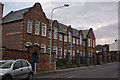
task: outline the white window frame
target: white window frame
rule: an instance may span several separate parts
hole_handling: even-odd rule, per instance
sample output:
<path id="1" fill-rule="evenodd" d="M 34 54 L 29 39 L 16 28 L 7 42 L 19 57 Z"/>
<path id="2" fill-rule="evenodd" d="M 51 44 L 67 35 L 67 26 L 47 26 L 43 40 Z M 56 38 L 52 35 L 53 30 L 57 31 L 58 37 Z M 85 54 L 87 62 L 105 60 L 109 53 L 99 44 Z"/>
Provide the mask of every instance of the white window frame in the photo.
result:
<path id="1" fill-rule="evenodd" d="M 64 49 L 64 58 L 66 58 L 67 49 Z"/>
<path id="2" fill-rule="evenodd" d="M 57 51 L 57 47 L 55 46 L 53 46 L 53 52 L 56 51 L 55 54 L 56 52 L 56 59 L 58 54 Z"/>
<path id="3" fill-rule="evenodd" d="M 59 41 L 62 41 L 62 34 L 59 34 Z"/>
<path id="4" fill-rule="evenodd" d="M 80 45 L 82 45 L 82 36 L 80 34 Z"/>
<path id="5" fill-rule="evenodd" d="M 78 44 L 78 37 L 76 40 L 76 44 Z"/>
<path id="6" fill-rule="evenodd" d="M 28 19 L 27 26 L 27 33 L 33 34 L 32 33 L 33 23 L 32 19 Z"/>
<path id="7" fill-rule="evenodd" d="M 54 26 L 54 39 L 56 39 L 57 41 L 58 37 L 58 28 Z"/>
<path id="8" fill-rule="evenodd" d="M 93 46 L 92 44 L 92 40 L 93 40 L 91 37 L 91 48 Z"/>
<path id="9" fill-rule="evenodd" d="M 77 53 L 79 53 L 79 50 L 77 50 Z"/>
<path id="10" fill-rule="evenodd" d="M 59 47 L 59 52 L 61 49 L 61 53 L 59 53 L 59 56 L 61 54 L 61 56 L 58 57 L 61 58 L 62 57 L 62 47 Z"/>
<path id="11" fill-rule="evenodd" d="M 40 34 L 39 30 L 40 32 L 40 21 L 36 19 L 35 22 L 35 35 L 39 35 Z"/>
<path id="12" fill-rule="evenodd" d="M 41 53 L 46 53 L 46 45 L 45 44 L 41 44 L 41 48 L 43 49 L 44 47 L 44 52 Z"/>
<path id="13" fill-rule="evenodd" d="M 73 58 L 75 55 L 75 50 L 73 50 Z"/>
<path id="14" fill-rule="evenodd" d="M 89 51 L 88 53 L 88 57 L 91 57 L 91 53 Z"/>
<path id="15" fill-rule="evenodd" d="M 46 37 L 46 26 L 48 26 L 44 23 L 42 23 L 42 36 Z M 45 28 L 44 34 L 43 32 L 43 28 Z M 43 27 L 43 25 L 44 25 L 44 26 Z"/>
<path id="16" fill-rule="evenodd" d="M 72 35 L 70 31 L 69 33 L 69 42 L 73 41 L 72 40 Z"/>
<path id="17" fill-rule="evenodd" d="M 82 51 L 80 51 L 80 56 L 82 56 Z"/>
<path id="18" fill-rule="evenodd" d="M 90 46 L 90 38 L 88 38 L 88 46 Z"/>
<path id="19" fill-rule="evenodd" d="M 64 42 L 67 42 L 67 35 L 64 35 Z"/>
<path id="20" fill-rule="evenodd" d="M 85 41 L 83 41 L 83 46 L 85 46 Z"/>
<path id="21" fill-rule="evenodd" d="M 75 45 L 75 38 L 73 36 L 73 42 Z"/>
<path id="22" fill-rule="evenodd" d="M 50 53 L 50 44 L 48 47 L 48 53 Z"/>

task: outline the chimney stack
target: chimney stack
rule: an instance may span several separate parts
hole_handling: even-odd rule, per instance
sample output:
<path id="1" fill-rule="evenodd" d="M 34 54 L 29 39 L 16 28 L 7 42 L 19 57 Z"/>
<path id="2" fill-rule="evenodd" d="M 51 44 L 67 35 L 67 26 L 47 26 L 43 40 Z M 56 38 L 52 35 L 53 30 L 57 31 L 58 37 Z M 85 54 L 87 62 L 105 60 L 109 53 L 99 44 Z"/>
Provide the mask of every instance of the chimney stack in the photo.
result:
<path id="1" fill-rule="evenodd" d="M 2 20 L 3 14 L 3 10 L 4 4 L 0 3 L 0 20 Z"/>

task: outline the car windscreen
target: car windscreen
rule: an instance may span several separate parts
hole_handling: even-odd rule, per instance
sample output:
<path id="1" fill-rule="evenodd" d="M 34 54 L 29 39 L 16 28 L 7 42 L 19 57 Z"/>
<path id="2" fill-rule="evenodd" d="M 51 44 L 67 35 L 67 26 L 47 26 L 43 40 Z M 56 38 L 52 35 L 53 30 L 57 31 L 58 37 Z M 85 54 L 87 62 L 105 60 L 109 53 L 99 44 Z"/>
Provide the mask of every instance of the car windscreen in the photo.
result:
<path id="1" fill-rule="evenodd" d="M 4 61 L 6 62 L 1 62 L 0 64 L 0 68 L 4 69 L 5 68 L 10 68 L 13 62 L 14 61 Z"/>

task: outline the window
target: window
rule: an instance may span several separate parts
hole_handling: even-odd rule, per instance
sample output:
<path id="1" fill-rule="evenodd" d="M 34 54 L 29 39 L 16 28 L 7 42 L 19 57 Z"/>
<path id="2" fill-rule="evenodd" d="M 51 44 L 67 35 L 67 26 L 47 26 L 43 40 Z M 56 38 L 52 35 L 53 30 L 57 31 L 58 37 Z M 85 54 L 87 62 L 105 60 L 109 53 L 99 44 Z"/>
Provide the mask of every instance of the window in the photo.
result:
<path id="1" fill-rule="evenodd" d="M 88 38 L 88 46 L 90 46 L 90 38 Z"/>
<path id="2" fill-rule="evenodd" d="M 75 56 L 75 50 L 73 50 L 73 56 Z"/>
<path id="3" fill-rule="evenodd" d="M 53 48 L 53 52 L 55 52 L 56 53 L 56 57 L 57 59 L 57 47 L 55 45 Z"/>
<path id="4" fill-rule="evenodd" d="M 89 58 L 91 53 L 89 51 L 88 56 Z"/>
<path id="5" fill-rule="evenodd" d="M 30 66 L 27 62 L 22 60 L 21 63 L 22 61 L 22 67 L 26 67 Z"/>
<path id="6" fill-rule="evenodd" d="M 71 42 L 72 37 L 71 36 L 71 32 L 69 32 L 69 42 Z"/>
<path id="7" fill-rule="evenodd" d="M 73 57 L 75 60 L 75 50 L 73 50 Z"/>
<path id="8" fill-rule="evenodd" d="M 30 20 L 29 18 L 27 26 L 27 33 L 31 33 L 32 35 L 32 25 L 33 27 L 32 23 L 33 23 L 31 18 Z"/>
<path id="9" fill-rule="evenodd" d="M 73 42 L 75 45 L 75 38 L 73 38 Z"/>
<path id="10" fill-rule="evenodd" d="M 20 61 L 16 61 L 14 64 L 13 69 L 17 69 L 22 67 L 21 62 Z"/>
<path id="11" fill-rule="evenodd" d="M 82 45 L 82 36 L 80 34 L 80 45 Z"/>
<path id="12" fill-rule="evenodd" d="M 64 35 L 64 42 L 67 42 L 67 35 Z"/>
<path id="13" fill-rule="evenodd" d="M 91 51 L 91 53 L 91 58 L 93 55 Z"/>
<path id="14" fill-rule="evenodd" d="M 50 53 L 50 46 L 48 46 L 48 53 Z"/>
<path id="15" fill-rule="evenodd" d="M 85 52 L 83 52 L 83 56 L 85 56 Z"/>
<path id="16" fill-rule="evenodd" d="M 59 34 L 59 41 L 62 41 L 62 34 Z"/>
<path id="17" fill-rule="evenodd" d="M 46 24 L 44 23 L 42 23 L 42 36 L 44 36 L 45 38 L 46 34 Z"/>
<path id="18" fill-rule="evenodd" d="M 51 37 L 51 31 L 49 31 L 49 40 Z"/>
<path id="19" fill-rule="evenodd" d="M 91 48 L 92 46 L 92 37 L 91 39 Z"/>
<path id="20" fill-rule="evenodd" d="M 58 35 L 58 28 L 56 27 L 54 27 L 54 39 L 57 39 Z"/>
<path id="21" fill-rule="evenodd" d="M 40 23 L 39 19 L 38 21 L 37 19 L 35 22 L 35 35 L 39 35 Z"/>
<path id="22" fill-rule="evenodd" d="M 71 50 L 68 50 L 69 54 L 70 52 L 70 59 L 72 59 L 72 55 L 71 54 L 72 54 Z"/>
<path id="23" fill-rule="evenodd" d="M 78 44 L 78 39 L 76 39 L 76 44 Z"/>
<path id="24" fill-rule="evenodd" d="M 46 53 L 46 45 L 45 44 L 41 44 L 41 53 Z"/>
<path id="25" fill-rule="evenodd" d="M 62 56 L 62 49 L 63 48 L 59 47 L 59 58 L 63 57 Z"/>
<path id="26" fill-rule="evenodd" d="M 85 46 L 85 41 L 83 41 L 83 46 Z"/>
<path id="27" fill-rule="evenodd" d="M 67 49 L 64 49 L 64 58 L 66 58 Z"/>
<path id="28" fill-rule="evenodd" d="M 103 51 L 106 51 L 106 48 L 103 48 Z"/>
<path id="29" fill-rule="evenodd" d="M 82 56 L 82 52 L 80 52 L 80 56 Z"/>

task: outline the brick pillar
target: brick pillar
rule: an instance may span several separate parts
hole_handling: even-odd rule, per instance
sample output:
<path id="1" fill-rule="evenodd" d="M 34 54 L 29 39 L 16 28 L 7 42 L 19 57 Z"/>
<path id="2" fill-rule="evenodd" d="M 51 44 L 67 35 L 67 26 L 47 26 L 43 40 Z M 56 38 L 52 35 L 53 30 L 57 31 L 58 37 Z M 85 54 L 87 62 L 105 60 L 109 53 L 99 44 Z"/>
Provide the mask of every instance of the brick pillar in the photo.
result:
<path id="1" fill-rule="evenodd" d="M 101 66 L 102 62 L 102 55 L 99 55 L 99 63 Z"/>
<path id="2" fill-rule="evenodd" d="M 77 53 L 77 64 L 79 68 L 80 65 L 80 53 Z"/>
<path id="3" fill-rule="evenodd" d="M 70 53 L 66 53 L 66 62 L 67 60 L 66 65 L 68 69 L 70 66 Z"/>
<path id="4" fill-rule="evenodd" d="M 93 62 L 95 66 L 96 64 L 96 55 L 93 55 Z"/>
<path id="5" fill-rule="evenodd" d="M 56 53 L 52 53 L 51 57 L 52 55 L 51 59 L 52 63 L 51 64 L 51 70 L 54 71 L 56 70 Z"/>
<path id="6" fill-rule="evenodd" d="M 106 64 L 107 61 L 107 57 L 105 53 L 104 55 L 104 61 Z"/>
<path id="7" fill-rule="evenodd" d="M 111 61 L 111 56 L 112 55 L 108 54 L 109 58 L 109 64 Z"/>
<path id="8" fill-rule="evenodd" d="M 116 55 L 116 61 L 119 61 L 119 55 Z"/>
<path id="9" fill-rule="evenodd" d="M 89 65 L 88 60 L 88 54 L 86 54 L 85 56 L 87 67 Z"/>

